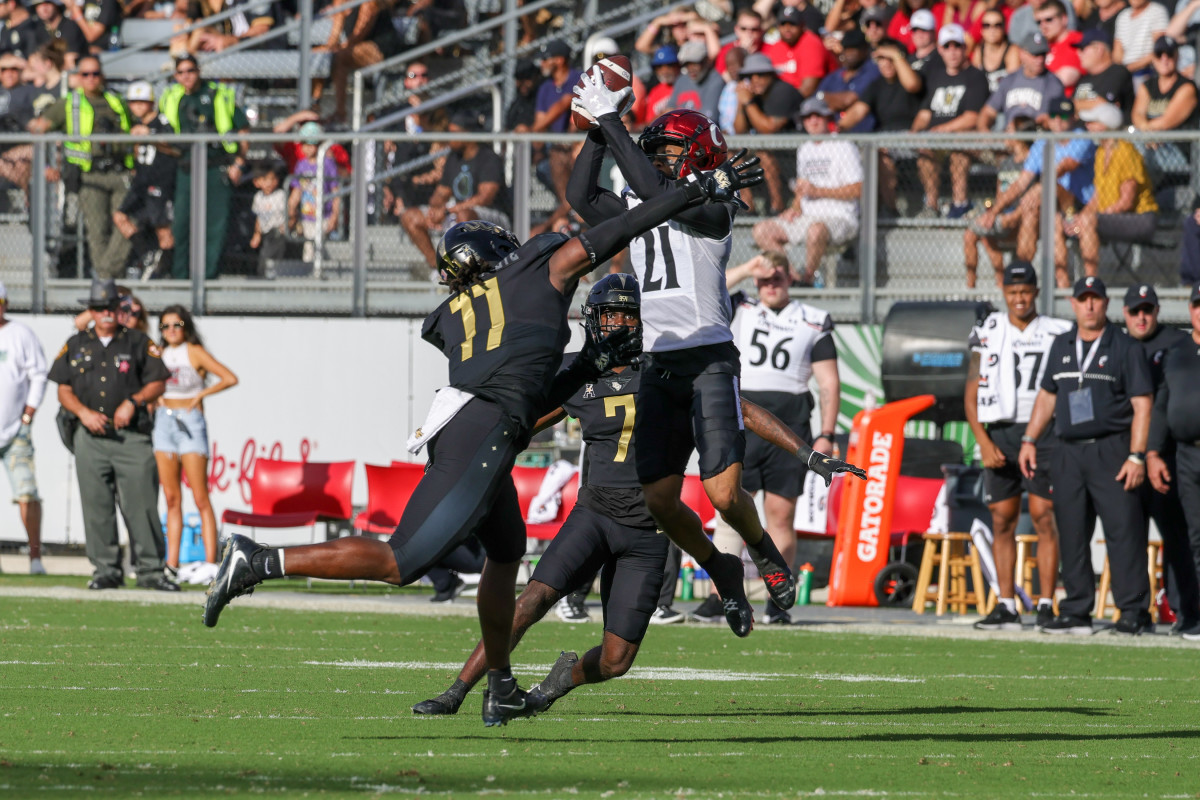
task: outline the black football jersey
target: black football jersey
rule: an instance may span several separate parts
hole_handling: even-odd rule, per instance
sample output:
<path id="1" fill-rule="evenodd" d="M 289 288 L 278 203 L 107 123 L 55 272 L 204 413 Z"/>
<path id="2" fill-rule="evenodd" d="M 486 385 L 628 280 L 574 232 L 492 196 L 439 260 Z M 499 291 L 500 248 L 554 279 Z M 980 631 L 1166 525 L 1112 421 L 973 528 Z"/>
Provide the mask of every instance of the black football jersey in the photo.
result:
<path id="1" fill-rule="evenodd" d="M 422 338 L 438 347 L 448 357 L 450 385 L 498 404 L 530 430 L 537 418 L 570 337 L 567 315 L 573 292 L 562 294 L 549 281 L 548 262 L 555 251 L 569 240 L 565 235 L 553 233 L 534 237 L 504 259 L 485 279 L 442 303 L 423 323 Z"/>
<path id="2" fill-rule="evenodd" d="M 636 412 L 635 400 L 640 384 L 641 372 L 628 367 L 620 373 L 607 372 L 594 382 L 585 383 L 562 407 L 569 415 L 579 420 L 585 445 L 581 471 L 581 485 L 578 502 L 628 527 L 655 527 L 655 522 L 646 508 L 640 482 L 637 475 L 633 435 Z M 573 353 L 564 363 L 570 363 Z"/>

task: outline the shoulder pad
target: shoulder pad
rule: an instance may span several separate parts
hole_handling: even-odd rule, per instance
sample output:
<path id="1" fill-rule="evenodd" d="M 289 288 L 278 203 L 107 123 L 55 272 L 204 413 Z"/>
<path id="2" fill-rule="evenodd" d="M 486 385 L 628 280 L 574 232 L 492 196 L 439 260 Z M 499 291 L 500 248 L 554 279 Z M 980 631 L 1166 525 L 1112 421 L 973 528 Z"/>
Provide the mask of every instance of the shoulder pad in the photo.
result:
<path id="1" fill-rule="evenodd" d="M 832 319 L 828 312 L 805 303 L 799 303 L 801 316 L 805 323 L 817 329 L 823 333 L 832 331 L 834 326 Z"/>
<path id="2" fill-rule="evenodd" d="M 559 248 L 571 238 L 558 232 L 550 232 L 537 235 L 528 240 L 517 249 L 508 255 L 495 266 L 493 271 L 498 271 L 514 264 L 521 259 L 533 261 Z"/>

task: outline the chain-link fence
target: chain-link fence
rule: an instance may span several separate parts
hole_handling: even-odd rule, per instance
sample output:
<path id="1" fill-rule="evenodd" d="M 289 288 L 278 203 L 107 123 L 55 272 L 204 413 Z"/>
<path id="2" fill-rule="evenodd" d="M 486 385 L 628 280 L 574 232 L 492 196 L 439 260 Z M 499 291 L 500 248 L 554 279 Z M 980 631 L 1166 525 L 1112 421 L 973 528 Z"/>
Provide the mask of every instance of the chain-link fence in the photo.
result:
<path id="1" fill-rule="evenodd" d="M 30 154 L 28 191 L 12 188 L 0 198 L 0 271 L 15 308 L 70 309 L 93 273 L 112 275 L 136 285 L 151 307 L 180 301 L 207 313 L 423 314 L 440 302 L 440 288 L 431 280 L 432 252 L 444 227 L 462 218 L 495 219 L 524 237 L 541 231 L 581 229 L 562 193 L 582 137 L 454 132 L 417 134 L 371 131 L 324 134 L 304 143 L 275 133 L 250 135 L 251 168 L 232 181 L 211 136 L 178 136 L 172 143 L 191 153 L 191 165 L 179 173 L 188 190 L 171 198 L 177 214 L 184 209 L 188 242 L 163 255 L 149 213 L 120 264 L 106 262 L 114 235 L 109 197 L 99 204 L 88 180 L 61 178 L 61 136 L 28 141 L 4 136 L 3 150 Z M 765 158 L 771 179 L 745 197 L 750 207 L 735 218 L 731 266 L 769 249 L 783 251 L 791 262 L 797 295 L 812 298 L 840 319 L 878 321 L 896 299 L 999 298 L 994 269 L 1019 256 L 1039 265 L 1043 287 L 1062 287 L 1089 271 L 1117 286 L 1147 281 L 1159 288 L 1166 318 L 1183 320 L 1185 290 L 1178 288 L 1199 234 L 1193 218 L 1196 181 L 1190 156 L 1195 136 L 1109 136 L 1072 132 L 1086 153 L 1083 177 L 1044 182 L 1038 176 L 1058 172 L 1064 145 L 1044 146 L 1047 134 L 946 136 L 741 137 L 731 140 L 731 151 L 745 144 Z M 1131 180 L 1134 204 L 1120 214 L 1105 213 Z M 602 170 L 602 184 L 620 193 L 624 180 L 614 163 Z M 261 158 L 278 146 L 291 155 L 286 168 Z M 92 142 L 129 145 L 142 139 L 97 135 Z M 1045 311 L 1056 303 L 1054 292 L 1044 291 Z M 477 196 L 491 182 L 499 185 L 491 197 Z M 953 214 L 964 196 L 971 209 Z M 625 257 L 614 268 L 630 269 Z"/>

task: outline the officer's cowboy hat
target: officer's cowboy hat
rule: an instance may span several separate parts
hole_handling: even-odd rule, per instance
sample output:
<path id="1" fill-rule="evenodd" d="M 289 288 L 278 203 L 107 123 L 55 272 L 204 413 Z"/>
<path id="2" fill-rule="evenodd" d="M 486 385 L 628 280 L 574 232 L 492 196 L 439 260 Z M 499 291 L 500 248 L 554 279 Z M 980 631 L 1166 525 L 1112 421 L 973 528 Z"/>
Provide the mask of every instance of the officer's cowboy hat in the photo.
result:
<path id="1" fill-rule="evenodd" d="M 103 280 L 99 279 L 93 279 L 89 297 L 80 299 L 80 302 L 85 304 L 90 308 L 104 308 L 115 307 L 120 300 L 114 279 Z"/>

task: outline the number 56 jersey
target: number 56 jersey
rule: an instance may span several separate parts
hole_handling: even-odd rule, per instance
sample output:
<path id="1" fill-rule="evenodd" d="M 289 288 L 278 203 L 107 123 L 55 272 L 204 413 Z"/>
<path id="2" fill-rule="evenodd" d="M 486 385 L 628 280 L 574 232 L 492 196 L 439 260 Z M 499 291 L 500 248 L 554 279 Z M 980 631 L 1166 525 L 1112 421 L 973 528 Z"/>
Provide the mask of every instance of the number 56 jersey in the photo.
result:
<path id="1" fill-rule="evenodd" d="M 740 292 L 732 297 L 734 313 L 732 327 L 736 345 L 741 355 L 741 389 L 748 392 L 779 392 L 797 395 L 809 392 L 814 348 L 832 335 L 833 323 L 827 311 L 793 300 L 778 312 Z"/>
<path id="2" fill-rule="evenodd" d="M 569 238 L 556 233 L 535 236 L 509 255 L 470 288 L 449 298 L 427 317 L 422 328 L 422 337 L 442 351 L 449 360 L 450 385 L 501 406 L 510 416 L 517 418 L 528 432 L 546 402 L 546 395 L 570 337 L 567 315 L 575 285 L 563 295 L 549 281 L 548 261 Z"/>

